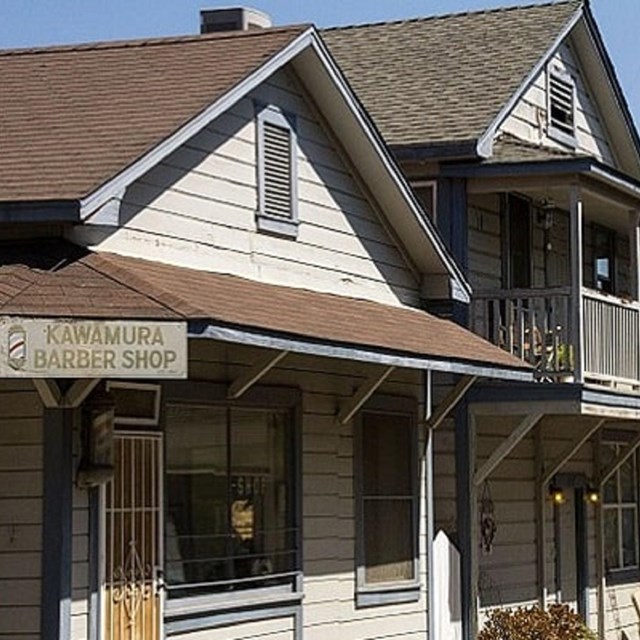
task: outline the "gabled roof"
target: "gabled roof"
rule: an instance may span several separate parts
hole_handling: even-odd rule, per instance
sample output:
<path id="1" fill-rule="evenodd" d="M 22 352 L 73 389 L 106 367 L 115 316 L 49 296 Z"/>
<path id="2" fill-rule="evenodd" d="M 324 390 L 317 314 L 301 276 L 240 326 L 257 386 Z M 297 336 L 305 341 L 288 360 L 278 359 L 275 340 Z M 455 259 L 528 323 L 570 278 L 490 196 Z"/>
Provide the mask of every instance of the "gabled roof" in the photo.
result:
<path id="1" fill-rule="evenodd" d="M 507 8 L 325 30 L 322 36 L 356 92 L 376 123 L 387 143 L 393 146 L 455 144 L 475 151 L 476 143 L 528 77 L 532 70 L 565 32 L 583 6 L 582 0 L 568 0 L 556 3 Z"/>
<path id="2" fill-rule="evenodd" d="M 533 375 L 528 365 L 451 321 L 439 319 L 424 311 L 307 290 L 267 284 L 225 274 L 211 273 L 106 253 L 92 253 L 67 243 L 41 242 L 18 245 L 0 252 L 0 315 L 94 319 L 150 319 L 185 320 L 190 323 L 190 333 L 196 337 L 214 332 L 217 339 L 248 344 L 260 337 L 262 346 L 283 345 L 287 350 L 403 366 L 529 380 Z"/>
<path id="3" fill-rule="evenodd" d="M 117 221 L 117 210 L 125 189 L 281 68 L 289 64 L 339 141 L 380 212 L 419 273 L 429 275 L 424 284 L 429 297 L 446 298 L 451 296 L 468 303 L 471 287 L 420 206 L 387 148 L 313 27 L 300 26 L 200 36 L 0 52 L 0 76 L 3 80 L 0 104 L 0 220 L 47 218 L 42 209 L 55 202 L 57 219 L 83 221 L 115 203 L 116 215 L 109 217 L 110 225 Z M 35 205 L 25 208 L 14 203 Z"/>
<path id="4" fill-rule="evenodd" d="M 308 27 L 294 26 L 286 28 L 185 37 L 102 43 L 74 46 L 0 51 L 0 150 L 0 201 L 78 200 L 91 193 L 115 174 L 130 165 L 225 94 L 306 31 Z"/>

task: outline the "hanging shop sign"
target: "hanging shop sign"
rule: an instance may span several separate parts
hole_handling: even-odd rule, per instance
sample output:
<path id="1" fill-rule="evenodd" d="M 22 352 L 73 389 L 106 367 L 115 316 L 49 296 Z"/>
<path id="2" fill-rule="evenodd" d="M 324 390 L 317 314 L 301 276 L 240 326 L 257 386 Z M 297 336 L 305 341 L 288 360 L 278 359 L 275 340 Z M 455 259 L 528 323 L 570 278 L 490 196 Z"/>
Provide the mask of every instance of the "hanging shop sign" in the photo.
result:
<path id="1" fill-rule="evenodd" d="M 100 321 L 1 317 L 0 322 L 0 377 L 59 378 L 183 378 L 187 377 L 187 323 L 176 322 L 118 321 Z"/>

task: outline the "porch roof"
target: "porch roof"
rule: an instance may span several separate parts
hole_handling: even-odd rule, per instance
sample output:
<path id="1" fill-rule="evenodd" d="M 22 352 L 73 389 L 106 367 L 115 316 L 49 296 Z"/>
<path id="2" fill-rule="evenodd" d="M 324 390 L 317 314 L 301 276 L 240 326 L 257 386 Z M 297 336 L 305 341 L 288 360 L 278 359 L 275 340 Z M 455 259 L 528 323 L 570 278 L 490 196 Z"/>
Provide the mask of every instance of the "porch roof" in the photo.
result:
<path id="1" fill-rule="evenodd" d="M 181 319 L 189 321 L 191 337 L 210 337 L 235 342 L 246 342 L 301 352 L 416 368 L 443 370 L 474 375 L 524 380 L 531 380 L 532 372 L 526 364 L 452 322 L 435 317 L 422 310 L 255 281 L 236 276 L 201 271 L 106 253 L 91 253 L 65 243 L 26 245 L 2 253 L 0 264 L 0 315 L 12 316 L 53 317 L 93 319 Z"/>

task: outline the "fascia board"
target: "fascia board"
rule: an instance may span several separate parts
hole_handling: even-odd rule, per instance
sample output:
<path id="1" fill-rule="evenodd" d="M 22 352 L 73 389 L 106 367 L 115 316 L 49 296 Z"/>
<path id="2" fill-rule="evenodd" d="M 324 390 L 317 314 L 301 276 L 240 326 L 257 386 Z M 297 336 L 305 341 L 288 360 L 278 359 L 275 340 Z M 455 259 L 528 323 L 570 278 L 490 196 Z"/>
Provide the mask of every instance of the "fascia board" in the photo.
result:
<path id="1" fill-rule="evenodd" d="M 510 367 L 477 362 L 463 358 L 449 359 L 398 353 L 360 345 L 350 345 L 301 337 L 276 334 L 253 328 L 237 327 L 197 321 L 188 324 L 188 335 L 190 339 L 212 339 L 218 341 L 262 347 L 309 355 L 334 358 L 423 370 L 427 370 L 522 382 L 533 382 L 533 370 L 526 365 Z"/>
<path id="2" fill-rule="evenodd" d="M 159 163 L 223 113 L 232 107 L 247 94 L 280 69 L 311 44 L 314 30 L 311 26 L 285 47 L 228 92 L 128 167 L 80 201 L 80 220 L 85 220 L 106 203 Z"/>
<path id="3" fill-rule="evenodd" d="M 477 149 L 478 156 L 482 158 L 489 158 L 492 154 L 493 140 L 499 128 L 513 110 L 528 89 L 543 70 L 562 43 L 568 36 L 584 14 L 584 8 L 580 7 L 568 22 L 556 38 L 545 54 L 541 57 L 539 61 L 532 69 L 518 89 L 504 106 L 493 121 L 479 139 Z"/>
<path id="4" fill-rule="evenodd" d="M 384 142 L 375 125 L 368 115 L 362 104 L 350 88 L 343 74 L 333 59 L 326 46 L 319 36 L 314 32 L 312 45 L 319 59 L 340 93 L 377 156 L 382 163 L 386 172 L 390 177 L 394 186 L 409 206 L 411 213 L 430 242 L 443 266 L 452 278 L 456 281 L 458 290 L 466 294 L 463 298 L 471 299 L 471 286 L 444 244 L 432 223 L 424 214 L 409 185 L 399 168 L 389 149 Z"/>

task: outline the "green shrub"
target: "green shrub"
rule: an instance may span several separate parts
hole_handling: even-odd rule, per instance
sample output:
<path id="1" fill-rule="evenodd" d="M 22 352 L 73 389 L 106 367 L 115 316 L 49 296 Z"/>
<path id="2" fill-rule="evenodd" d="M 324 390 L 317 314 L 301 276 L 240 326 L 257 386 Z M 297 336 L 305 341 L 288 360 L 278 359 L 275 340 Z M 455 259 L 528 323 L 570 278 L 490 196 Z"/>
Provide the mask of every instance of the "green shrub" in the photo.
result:
<path id="1" fill-rule="evenodd" d="M 478 636 L 478 640 L 597 640 L 597 635 L 587 628 L 581 617 L 572 611 L 568 606 L 556 604 L 550 606 L 546 611 L 537 606 L 525 608 L 509 609 L 496 609 L 490 612 L 487 622 Z"/>

